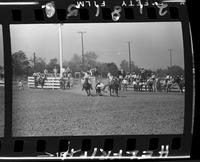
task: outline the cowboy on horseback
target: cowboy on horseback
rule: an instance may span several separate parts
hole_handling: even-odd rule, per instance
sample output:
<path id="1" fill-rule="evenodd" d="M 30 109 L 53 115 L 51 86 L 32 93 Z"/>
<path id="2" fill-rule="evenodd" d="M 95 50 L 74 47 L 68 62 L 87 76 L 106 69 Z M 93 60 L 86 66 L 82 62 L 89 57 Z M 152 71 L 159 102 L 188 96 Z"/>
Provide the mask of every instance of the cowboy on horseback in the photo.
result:
<path id="1" fill-rule="evenodd" d="M 91 95 L 91 91 L 89 91 L 93 89 L 92 86 L 90 79 L 90 72 L 89 71 L 87 72 L 81 72 L 85 75 L 84 76 L 82 80 L 82 84 L 83 84 L 82 90 L 85 90 L 88 96 Z"/>
<path id="2" fill-rule="evenodd" d="M 172 75 L 171 77 L 168 73 L 165 79 L 165 82 L 166 92 L 169 92 L 171 87 L 173 83 L 172 82 L 172 78 L 173 80 Z"/>
<path id="3" fill-rule="evenodd" d="M 113 79 L 114 78 L 112 74 L 109 72 L 107 75 L 107 77 L 109 81 L 110 84 Z"/>
<path id="4" fill-rule="evenodd" d="M 115 92 L 118 97 L 118 93 L 119 87 L 120 85 L 119 80 L 116 76 L 115 78 L 110 72 L 107 74 L 107 77 L 109 81 L 109 83 L 105 86 L 104 86 L 103 90 L 108 86 L 109 87 L 110 95 L 111 96 L 113 91 L 114 92 Z"/>

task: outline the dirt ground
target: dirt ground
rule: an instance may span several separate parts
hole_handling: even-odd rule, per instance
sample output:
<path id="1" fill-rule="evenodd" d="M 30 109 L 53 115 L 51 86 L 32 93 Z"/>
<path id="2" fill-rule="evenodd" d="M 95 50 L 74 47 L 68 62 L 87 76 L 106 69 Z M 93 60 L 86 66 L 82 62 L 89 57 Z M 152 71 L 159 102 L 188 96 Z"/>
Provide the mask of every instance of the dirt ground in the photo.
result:
<path id="1" fill-rule="evenodd" d="M 5 112 L 4 103 L 4 87 L 0 87 L 0 137 L 3 137 L 4 135 L 4 110 Z"/>
<path id="2" fill-rule="evenodd" d="M 53 90 L 31 89 L 25 87 L 25 91 L 17 90 L 14 86 L 13 101 L 13 136 L 65 136 L 70 135 L 74 136 L 83 135 L 121 135 L 156 134 L 183 134 L 184 118 L 184 94 L 177 92 L 172 92 L 168 93 L 162 92 L 134 92 L 133 90 L 125 91 L 120 91 L 119 97 L 109 95 L 105 93 L 104 96 L 86 96 L 85 92 L 81 91 L 81 87 L 75 87 L 70 90 Z"/>

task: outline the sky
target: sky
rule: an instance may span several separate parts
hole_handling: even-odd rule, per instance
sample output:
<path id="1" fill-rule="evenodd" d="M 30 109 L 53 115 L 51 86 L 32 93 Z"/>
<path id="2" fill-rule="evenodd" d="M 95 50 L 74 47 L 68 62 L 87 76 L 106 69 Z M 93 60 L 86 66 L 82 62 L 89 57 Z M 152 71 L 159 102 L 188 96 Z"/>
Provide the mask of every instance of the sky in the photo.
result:
<path id="1" fill-rule="evenodd" d="M 4 59 L 3 54 L 4 56 L 3 49 L 3 40 L 2 29 L 2 25 L 0 25 L 0 66 L 3 66 L 4 64 Z"/>
<path id="2" fill-rule="evenodd" d="M 72 58 L 73 54 L 77 54 L 81 56 L 81 35 L 77 32 L 82 31 L 86 32 L 84 35 L 84 52 L 95 52 L 98 56 L 98 61 L 107 62 L 114 62 L 119 66 L 121 61 L 124 59 L 128 60 L 129 53 L 127 41 L 131 41 L 131 59 L 137 66 L 150 69 L 167 68 L 170 64 L 170 55 L 168 49 L 172 48 L 172 64 L 184 67 L 183 48 L 183 42 L 181 24 L 180 22 L 159 22 L 141 23 L 98 23 L 66 24 L 62 25 L 63 60 L 69 61 Z M 35 51 L 36 57 L 43 57 L 47 62 L 52 58 L 57 57 L 59 61 L 59 24 L 20 24 L 10 26 L 11 32 L 11 47 L 12 53 L 16 52 L 20 50 L 24 51 L 28 58 L 33 57 Z"/>

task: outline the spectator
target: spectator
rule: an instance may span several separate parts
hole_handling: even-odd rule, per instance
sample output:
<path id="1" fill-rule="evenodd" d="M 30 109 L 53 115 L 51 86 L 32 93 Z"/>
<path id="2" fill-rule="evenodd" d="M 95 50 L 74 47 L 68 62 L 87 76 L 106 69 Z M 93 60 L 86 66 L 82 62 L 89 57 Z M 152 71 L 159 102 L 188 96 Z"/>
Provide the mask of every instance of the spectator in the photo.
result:
<path id="1" fill-rule="evenodd" d="M 57 70 L 56 65 L 53 70 L 54 77 L 57 77 Z"/>
<path id="2" fill-rule="evenodd" d="M 45 67 L 44 71 L 44 75 L 47 76 L 48 72 L 48 71 Z"/>

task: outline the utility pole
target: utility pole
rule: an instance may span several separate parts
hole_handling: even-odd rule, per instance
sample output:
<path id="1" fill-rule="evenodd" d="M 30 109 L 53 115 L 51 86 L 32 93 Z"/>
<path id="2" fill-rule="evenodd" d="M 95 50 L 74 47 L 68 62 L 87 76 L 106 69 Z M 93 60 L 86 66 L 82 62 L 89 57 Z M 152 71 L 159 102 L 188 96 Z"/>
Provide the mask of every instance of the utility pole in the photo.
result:
<path id="1" fill-rule="evenodd" d="M 84 43 L 83 34 L 87 33 L 86 32 L 80 31 L 77 33 L 81 34 L 81 38 L 82 46 L 82 59 L 83 71 L 85 66 L 84 63 Z"/>
<path id="2" fill-rule="evenodd" d="M 35 66 L 36 64 L 36 58 L 35 53 L 34 51 L 33 57 L 33 61 L 34 73 L 36 72 Z"/>
<path id="3" fill-rule="evenodd" d="M 129 54 L 129 68 L 131 74 L 131 56 L 130 43 L 132 42 L 128 41 Z"/>
<path id="4" fill-rule="evenodd" d="M 171 48 L 167 50 L 170 51 L 170 67 L 172 67 L 172 49 Z"/>

